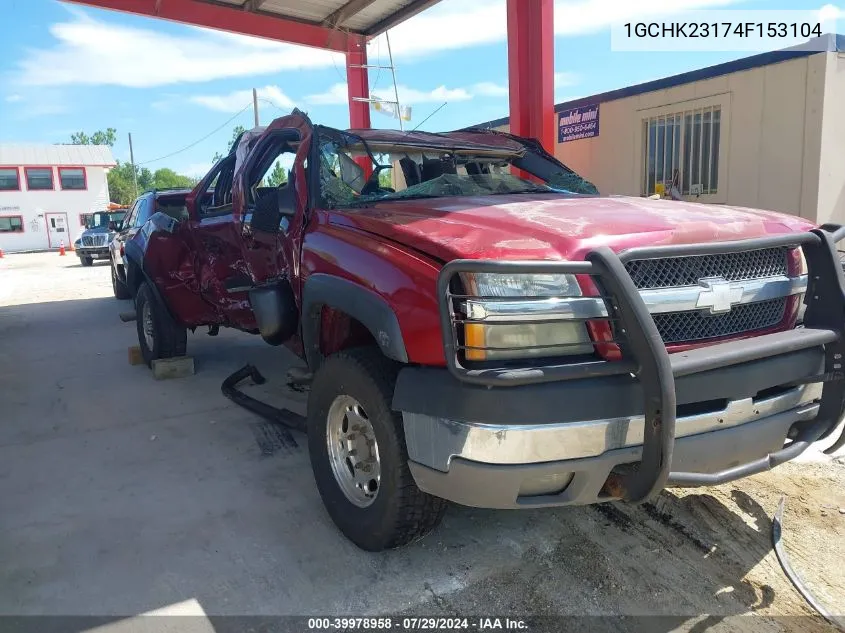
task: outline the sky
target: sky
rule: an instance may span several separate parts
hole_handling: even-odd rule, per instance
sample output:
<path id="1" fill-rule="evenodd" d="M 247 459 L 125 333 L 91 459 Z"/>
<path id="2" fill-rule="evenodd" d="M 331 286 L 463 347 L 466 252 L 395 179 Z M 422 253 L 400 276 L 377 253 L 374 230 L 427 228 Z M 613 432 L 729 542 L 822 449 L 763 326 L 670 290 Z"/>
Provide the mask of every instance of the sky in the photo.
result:
<path id="1" fill-rule="evenodd" d="M 343 128 L 349 126 L 344 57 L 324 51 L 50 0 L 1 0 L 4 9 L 0 29 L 0 142 L 43 143 L 68 142 L 72 132 L 114 128 L 119 132 L 113 155 L 120 161 L 129 160 L 128 133 L 132 134 L 136 162 L 153 170 L 164 166 L 197 178 L 209 170 L 214 153 L 226 151 L 234 125 L 252 126 L 251 89 L 257 87 L 262 125 L 298 106 L 316 122 Z M 401 104 L 412 106 L 412 127 L 434 113 L 419 129 L 435 131 L 455 129 L 508 115 L 505 0 L 445 0 L 389 31 Z M 747 56 L 741 52 L 612 52 L 610 44 L 610 20 L 670 18 L 690 9 L 821 9 L 825 3 L 803 0 L 555 0 L 555 99 L 558 103 Z M 393 85 L 390 70 L 370 70 L 370 93 L 392 100 Z M 387 48 L 383 35 L 367 45 L 370 65 L 388 65 Z M 397 121 L 373 111 L 372 126 L 397 127 Z"/>

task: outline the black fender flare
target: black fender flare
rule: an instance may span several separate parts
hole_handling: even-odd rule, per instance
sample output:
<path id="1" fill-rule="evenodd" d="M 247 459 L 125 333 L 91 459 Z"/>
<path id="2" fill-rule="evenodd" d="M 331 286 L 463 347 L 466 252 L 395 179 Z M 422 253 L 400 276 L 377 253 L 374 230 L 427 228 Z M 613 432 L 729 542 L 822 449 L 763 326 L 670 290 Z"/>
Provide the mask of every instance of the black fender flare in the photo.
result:
<path id="1" fill-rule="evenodd" d="M 124 254 L 127 261 L 126 270 L 124 271 L 127 285 L 131 290 L 140 284 L 136 278 L 140 274 L 145 280 L 147 277 L 143 270 L 143 253 L 140 247 L 132 240 L 127 240 L 124 245 Z"/>
<path id="2" fill-rule="evenodd" d="M 146 282 L 151 289 L 157 301 L 164 309 L 175 323 L 182 323 L 177 319 L 152 279 L 145 269 L 143 263 L 143 252 L 140 246 L 131 239 L 124 244 L 124 250 L 128 265 L 125 272 L 127 285 L 131 290 L 136 287 L 140 287 L 140 283 Z M 141 275 L 142 280 L 136 280 L 136 275 Z"/>
<path id="3" fill-rule="evenodd" d="M 384 355 L 402 363 L 409 363 L 402 332 L 396 314 L 386 301 L 376 293 L 354 282 L 338 277 L 321 273 L 314 273 L 307 278 L 304 285 L 302 297 L 302 342 L 307 364 L 312 371 L 318 368 L 321 362 L 319 327 L 322 307 L 326 306 L 344 312 L 364 325 L 370 332 Z"/>

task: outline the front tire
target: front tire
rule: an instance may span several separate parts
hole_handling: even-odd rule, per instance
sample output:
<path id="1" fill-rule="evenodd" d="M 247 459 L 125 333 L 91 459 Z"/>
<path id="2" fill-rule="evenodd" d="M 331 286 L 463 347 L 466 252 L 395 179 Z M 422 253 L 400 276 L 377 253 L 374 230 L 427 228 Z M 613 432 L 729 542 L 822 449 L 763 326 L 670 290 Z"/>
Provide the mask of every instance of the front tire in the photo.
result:
<path id="1" fill-rule="evenodd" d="M 398 366 L 373 348 L 342 352 L 327 359 L 314 376 L 308 402 L 308 443 L 312 468 L 319 492 L 329 515 L 343 534 L 363 550 L 376 551 L 404 546 L 424 537 L 440 523 L 447 506 L 446 501 L 423 492 L 416 485 L 410 472 L 401 414 L 392 411 L 390 406 Z"/>
<path id="2" fill-rule="evenodd" d="M 113 291 L 115 298 L 123 300 L 131 298 L 131 294 L 125 282 L 120 280 L 119 276 L 117 273 L 114 262 L 110 260 L 111 275 Z"/>
<path id="3" fill-rule="evenodd" d="M 93 258 L 89 256 L 83 256 L 80 258 L 81 264 L 82 266 L 87 267 L 94 265 L 93 264 Z"/>
<path id="4" fill-rule="evenodd" d="M 136 323 L 141 353 L 146 364 L 151 367 L 153 360 L 176 357 L 185 355 L 187 339 L 187 329 L 176 324 L 164 306 L 160 304 L 150 286 L 145 282 L 140 287 L 135 299 L 136 313 Z"/>

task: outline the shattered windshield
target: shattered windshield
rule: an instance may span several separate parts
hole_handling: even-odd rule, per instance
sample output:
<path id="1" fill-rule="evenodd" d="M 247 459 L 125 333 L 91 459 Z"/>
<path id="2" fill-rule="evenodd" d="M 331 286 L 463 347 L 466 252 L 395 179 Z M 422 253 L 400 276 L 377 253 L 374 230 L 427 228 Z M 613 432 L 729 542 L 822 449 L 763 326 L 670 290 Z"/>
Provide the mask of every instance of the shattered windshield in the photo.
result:
<path id="1" fill-rule="evenodd" d="M 559 163 L 528 148 L 490 144 L 488 148 L 478 142 L 450 147 L 366 141 L 352 134 L 320 134 L 320 177 L 321 197 L 328 208 L 369 205 L 382 201 L 457 196 L 488 196 L 529 193 L 569 193 L 594 195 L 598 193 L 593 185 Z"/>

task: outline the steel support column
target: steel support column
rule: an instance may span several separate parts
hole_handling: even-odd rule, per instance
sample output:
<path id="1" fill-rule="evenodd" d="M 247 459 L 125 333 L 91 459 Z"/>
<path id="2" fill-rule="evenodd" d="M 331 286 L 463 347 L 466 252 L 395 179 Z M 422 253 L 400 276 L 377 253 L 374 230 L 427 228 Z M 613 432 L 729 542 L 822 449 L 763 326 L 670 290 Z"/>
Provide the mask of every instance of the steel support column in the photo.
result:
<path id="1" fill-rule="evenodd" d="M 366 40 L 362 37 L 357 37 L 350 34 L 348 38 L 348 47 L 346 55 L 346 63 L 350 121 L 350 129 L 371 129 L 370 106 L 369 102 L 356 100 L 356 98 L 369 99 L 369 92 L 366 45 Z M 367 157 L 357 157 L 356 162 L 364 169 L 366 178 L 372 173 L 372 163 Z"/>
<path id="2" fill-rule="evenodd" d="M 554 117 L 554 0 L 507 0 L 508 57 L 509 75 L 510 131 L 515 134 L 538 139 L 549 153 L 554 154 L 556 139 L 556 127 Z"/>
<path id="3" fill-rule="evenodd" d="M 357 129 L 367 129 L 371 127 L 370 114 L 370 104 L 365 101 L 356 101 L 356 98 L 369 99 L 369 94 L 366 43 L 363 38 L 350 35 L 348 39 L 348 47 L 346 55 L 346 62 L 350 120 L 350 128 Z"/>

